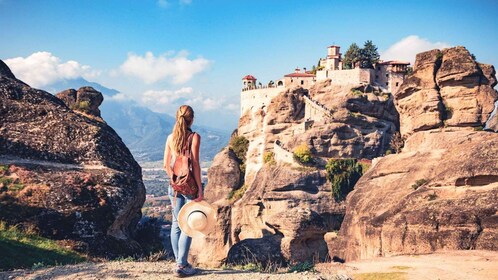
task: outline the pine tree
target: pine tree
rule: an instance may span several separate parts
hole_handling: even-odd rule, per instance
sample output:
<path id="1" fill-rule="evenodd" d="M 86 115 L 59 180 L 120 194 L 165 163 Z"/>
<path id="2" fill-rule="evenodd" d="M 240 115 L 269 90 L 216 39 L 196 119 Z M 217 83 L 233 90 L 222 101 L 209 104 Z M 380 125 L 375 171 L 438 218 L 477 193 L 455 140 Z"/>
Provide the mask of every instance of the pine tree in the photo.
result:
<path id="1" fill-rule="evenodd" d="M 343 68 L 346 69 L 353 69 L 355 65 L 355 63 L 359 61 L 360 55 L 360 50 L 361 50 L 357 44 L 356 43 L 352 43 L 348 49 L 342 61 L 343 63 Z"/>
<path id="2" fill-rule="evenodd" d="M 376 47 L 371 40 L 367 40 L 364 45 L 364 46 L 360 51 L 360 67 L 363 68 L 373 68 L 373 65 L 378 62 L 380 56 Z"/>

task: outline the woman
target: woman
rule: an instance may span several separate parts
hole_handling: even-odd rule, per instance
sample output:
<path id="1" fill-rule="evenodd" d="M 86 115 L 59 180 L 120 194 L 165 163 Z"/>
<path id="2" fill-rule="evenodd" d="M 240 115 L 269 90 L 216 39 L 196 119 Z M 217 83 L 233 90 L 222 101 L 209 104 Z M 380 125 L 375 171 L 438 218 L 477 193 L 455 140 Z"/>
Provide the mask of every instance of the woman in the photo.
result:
<path id="1" fill-rule="evenodd" d="M 201 136 L 190 129 L 194 119 L 194 110 L 189 106 L 183 105 L 177 110 L 176 117 L 176 122 L 174 126 L 173 131 L 167 138 L 164 156 L 164 167 L 170 179 L 173 178 L 173 171 L 172 166 L 177 155 L 181 153 L 182 149 L 186 143 L 189 135 L 193 133 L 191 148 L 191 154 L 192 166 L 194 178 L 198 187 L 198 194 L 197 198 L 191 197 L 178 193 L 175 194 L 171 186 L 168 187 L 168 194 L 173 207 L 171 233 L 171 242 L 177 265 L 177 269 L 175 270 L 175 274 L 180 277 L 193 275 L 197 272 L 187 261 L 189 249 L 191 244 L 191 238 L 181 231 L 178 224 L 178 214 L 181 208 L 188 202 L 193 199 L 198 202 L 203 199 L 203 193 L 201 179 L 201 173 L 199 159 L 199 151 L 201 140 Z"/>

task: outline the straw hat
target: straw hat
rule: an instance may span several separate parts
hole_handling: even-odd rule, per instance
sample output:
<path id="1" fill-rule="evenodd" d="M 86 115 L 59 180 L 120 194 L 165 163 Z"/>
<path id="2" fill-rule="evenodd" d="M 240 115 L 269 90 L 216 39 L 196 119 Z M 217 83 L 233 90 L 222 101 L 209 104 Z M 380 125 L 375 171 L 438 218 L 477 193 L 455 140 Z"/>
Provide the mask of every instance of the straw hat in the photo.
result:
<path id="1" fill-rule="evenodd" d="M 206 235 L 213 230 L 216 220 L 216 215 L 215 211 L 211 205 L 205 201 L 198 202 L 190 201 L 183 206 L 180 210 L 178 216 L 178 221 L 180 229 L 186 234 L 191 237 L 201 237 Z"/>

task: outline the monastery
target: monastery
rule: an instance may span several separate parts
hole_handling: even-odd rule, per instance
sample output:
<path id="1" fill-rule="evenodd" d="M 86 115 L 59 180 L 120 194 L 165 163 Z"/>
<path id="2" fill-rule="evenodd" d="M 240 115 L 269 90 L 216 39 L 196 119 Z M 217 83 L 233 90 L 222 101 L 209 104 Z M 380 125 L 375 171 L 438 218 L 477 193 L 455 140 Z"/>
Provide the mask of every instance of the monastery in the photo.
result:
<path id="1" fill-rule="evenodd" d="M 330 79 L 332 84 L 341 85 L 358 85 L 367 84 L 379 87 L 382 91 L 394 94 L 398 91 L 405 77 L 409 63 L 398 61 L 380 61 L 375 65 L 374 69 L 361 68 L 356 64 L 354 69 L 343 69 L 340 46 L 333 45 L 328 47 L 327 57 L 320 59 L 316 74 L 303 69 L 296 68 L 294 72 L 286 75 L 275 82 L 271 82 L 267 85 L 257 84 L 257 80 L 253 75 L 248 75 L 242 78 L 243 86 L 241 94 L 241 115 L 247 110 L 253 108 L 260 108 L 267 105 L 283 88 L 297 86 L 308 89 L 318 81 Z"/>

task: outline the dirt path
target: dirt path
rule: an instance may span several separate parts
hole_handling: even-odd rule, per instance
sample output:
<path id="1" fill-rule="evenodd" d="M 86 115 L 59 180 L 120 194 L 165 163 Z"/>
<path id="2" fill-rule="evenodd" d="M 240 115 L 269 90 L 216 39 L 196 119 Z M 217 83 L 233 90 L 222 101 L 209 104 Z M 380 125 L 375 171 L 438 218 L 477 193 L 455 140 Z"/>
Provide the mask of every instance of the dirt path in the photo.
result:
<path id="1" fill-rule="evenodd" d="M 347 276 L 357 279 L 446 279 L 450 280 L 457 279 L 473 279 L 494 280 L 498 279 L 498 252 L 480 251 L 453 251 L 427 255 L 387 257 L 361 261 L 344 264 L 330 263 L 319 264 L 315 267 L 319 272 L 269 274 L 262 273 L 228 270 L 215 270 L 205 269 L 198 275 L 189 279 L 216 279 L 227 280 L 231 279 L 242 280 L 257 279 L 265 280 L 269 279 L 312 280 L 332 279 L 347 280 Z M 22 270 L 0 273 L 0 279 L 69 279 L 73 280 L 84 279 L 176 279 L 172 274 L 173 264 L 168 262 L 121 262 L 116 261 L 103 263 L 87 263 L 34 270 Z M 384 276 L 381 278 L 361 278 L 367 276 Z"/>

